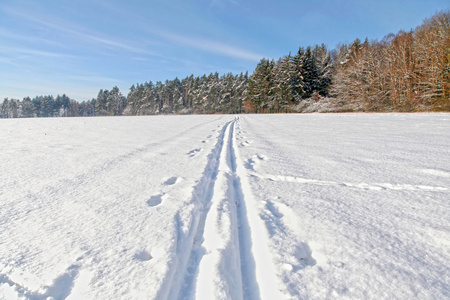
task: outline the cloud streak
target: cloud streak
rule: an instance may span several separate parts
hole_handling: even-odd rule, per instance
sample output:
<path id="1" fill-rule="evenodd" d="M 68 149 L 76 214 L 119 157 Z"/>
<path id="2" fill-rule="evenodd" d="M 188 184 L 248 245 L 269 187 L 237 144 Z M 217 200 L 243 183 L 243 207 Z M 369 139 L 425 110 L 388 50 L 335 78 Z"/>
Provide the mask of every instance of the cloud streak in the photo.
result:
<path id="1" fill-rule="evenodd" d="M 114 84 L 124 83 L 123 80 L 122 80 L 115 78 L 108 77 L 95 75 L 71 75 L 66 77 L 70 78 L 72 80 L 82 81 L 91 82 L 107 83 Z"/>
<path id="2" fill-rule="evenodd" d="M 21 99 L 28 96 L 32 97 L 38 95 L 60 95 L 64 93 L 70 97 L 80 101 L 83 100 L 90 100 L 98 94 L 99 88 L 99 84 L 120 85 L 124 83 L 120 80 L 116 80 L 112 78 L 107 78 L 92 76 L 68 76 L 65 78 L 65 74 L 60 74 L 59 79 L 50 79 L 43 77 L 28 76 L 25 74 L 24 76 L 20 76 L 21 80 L 20 82 L 10 78 L 0 78 L 5 86 L 0 90 L 0 94 L 3 94 L 1 99 L 8 97 L 8 98 Z M 69 82 L 65 79 L 70 79 Z"/>
<path id="3" fill-rule="evenodd" d="M 264 55 L 257 53 L 249 51 L 224 43 L 202 38 L 182 36 L 167 32 L 158 32 L 157 34 L 163 38 L 169 41 L 177 44 L 183 46 L 196 49 L 205 51 L 210 53 L 222 55 L 224 56 L 258 62 Z"/>
<path id="4" fill-rule="evenodd" d="M 86 42 L 91 42 L 105 46 L 109 48 L 124 50 L 129 52 L 142 54 L 153 55 L 158 55 L 155 53 L 139 47 L 131 46 L 131 42 L 127 41 L 120 41 L 93 33 L 83 28 L 78 26 L 74 26 L 67 22 L 61 21 L 53 23 L 53 22 L 46 21 L 47 17 L 44 16 L 36 17 L 29 13 L 9 10 L 10 9 L 2 9 L 6 12 L 11 15 L 25 19 L 32 22 L 43 26 L 49 29 L 76 37 Z M 52 19 L 55 20 L 54 16 Z"/>
<path id="5" fill-rule="evenodd" d="M 6 47 L 0 46 L 0 52 L 2 52 L 6 54 L 22 54 L 36 56 L 52 58 L 78 58 L 80 57 L 74 55 L 68 54 L 64 54 L 53 52 L 47 51 L 35 50 L 12 47 Z"/>

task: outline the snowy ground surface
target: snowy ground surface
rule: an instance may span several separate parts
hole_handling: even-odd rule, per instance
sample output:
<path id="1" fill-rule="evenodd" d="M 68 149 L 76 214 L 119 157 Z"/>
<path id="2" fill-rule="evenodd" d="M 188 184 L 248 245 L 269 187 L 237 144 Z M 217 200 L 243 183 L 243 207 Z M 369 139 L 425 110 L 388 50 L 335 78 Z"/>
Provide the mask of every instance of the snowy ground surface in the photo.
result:
<path id="1" fill-rule="evenodd" d="M 0 299 L 318 299 L 450 299 L 450 114 L 314 114 L 308 115 L 178 116 L 99 118 L 29 119 L 0 120 Z"/>

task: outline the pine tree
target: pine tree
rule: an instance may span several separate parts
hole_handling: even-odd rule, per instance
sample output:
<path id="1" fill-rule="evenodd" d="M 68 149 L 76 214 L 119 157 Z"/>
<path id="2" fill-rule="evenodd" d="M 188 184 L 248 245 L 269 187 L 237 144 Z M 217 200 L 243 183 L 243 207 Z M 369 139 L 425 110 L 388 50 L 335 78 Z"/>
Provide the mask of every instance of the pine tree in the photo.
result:
<path id="1" fill-rule="evenodd" d="M 290 53 L 289 55 L 282 58 L 278 61 L 275 68 L 274 85 L 274 99 L 270 106 L 271 111 L 277 113 L 282 111 L 286 111 L 290 103 L 294 102 L 294 91 L 291 79 L 292 78 L 293 64 Z"/>
<path id="2" fill-rule="evenodd" d="M 10 118 L 11 116 L 9 106 L 9 99 L 7 98 L 5 98 L 2 104 L 0 112 L 0 117 L 3 118 Z"/>
<path id="3" fill-rule="evenodd" d="M 266 112 L 269 105 L 273 100 L 274 86 L 274 80 L 273 82 L 275 62 L 273 60 L 263 59 L 258 63 L 253 74 L 249 77 L 248 84 L 248 90 L 246 100 L 246 105 L 247 109 L 251 109 L 255 112 Z"/>
<path id="4" fill-rule="evenodd" d="M 318 72 L 318 78 L 319 82 L 317 91 L 321 96 L 325 97 L 329 97 L 329 90 L 332 80 L 332 60 L 331 55 L 326 46 L 324 44 L 320 45 L 316 45 L 312 52 L 312 54 L 315 60 L 316 65 Z"/>
<path id="5" fill-rule="evenodd" d="M 105 90 L 101 89 L 98 94 L 96 101 L 95 111 L 97 116 L 104 116 L 108 115 L 108 108 L 107 104 L 108 90 Z M 72 109 L 71 113 L 74 113 Z"/>
<path id="6" fill-rule="evenodd" d="M 301 73 L 303 80 L 303 86 L 304 98 L 310 98 L 313 93 L 320 90 L 320 81 L 319 77 L 320 73 L 318 68 L 316 64 L 316 60 L 312 53 L 311 47 L 309 46 L 303 51 L 299 50 L 299 55 L 302 62 Z"/>
<path id="7" fill-rule="evenodd" d="M 30 118 L 34 117 L 34 107 L 30 97 L 25 97 L 27 98 L 23 98 L 21 106 L 22 106 L 21 113 L 21 117 Z"/>

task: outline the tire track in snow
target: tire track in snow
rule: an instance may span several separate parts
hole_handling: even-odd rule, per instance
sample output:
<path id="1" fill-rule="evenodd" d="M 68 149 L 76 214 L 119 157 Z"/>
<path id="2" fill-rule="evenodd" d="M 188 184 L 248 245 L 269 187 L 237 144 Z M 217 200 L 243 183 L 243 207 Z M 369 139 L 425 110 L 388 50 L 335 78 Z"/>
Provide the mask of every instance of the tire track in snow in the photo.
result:
<path id="1" fill-rule="evenodd" d="M 278 299 L 284 298 L 278 290 L 278 283 L 268 246 L 270 238 L 261 216 L 261 209 L 253 197 L 247 179 L 247 174 L 238 153 L 234 128 L 239 119 L 235 118 L 223 127 L 216 146 L 209 158 L 205 171 L 205 176 L 196 188 L 201 190 L 200 197 L 201 209 L 194 211 L 187 237 L 182 238 L 178 238 L 177 265 L 173 270 L 172 283 L 167 292 L 168 299 Z M 182 237 L 184 233 L 178 232 Z"/>

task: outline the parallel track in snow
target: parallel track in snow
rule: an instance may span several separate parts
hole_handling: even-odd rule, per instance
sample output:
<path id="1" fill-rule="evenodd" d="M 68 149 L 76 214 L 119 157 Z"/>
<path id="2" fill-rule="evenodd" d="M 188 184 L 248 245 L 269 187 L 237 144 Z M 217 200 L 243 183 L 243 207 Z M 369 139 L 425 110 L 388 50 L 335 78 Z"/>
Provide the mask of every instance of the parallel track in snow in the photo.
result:
<path id="1" fill-rule="evenodd" d="M 209 156 L 203 179 L 197 187 L 199 209 L 193 213 L 190 229 L 185 239 L 179 239 L 179 246 L 177 265 L 173 270 L 171 284 L 166 291 L 167 299 L 283 299 L 276 287 L 277 280 L 268 247 L 268 233 L 259 215 L 259 208 L 252 195 L 247 179 L 247 175 L 236 146 L 235 125 L 240 119 L 236 118 L 223 126 L 215 148 Z"/>

